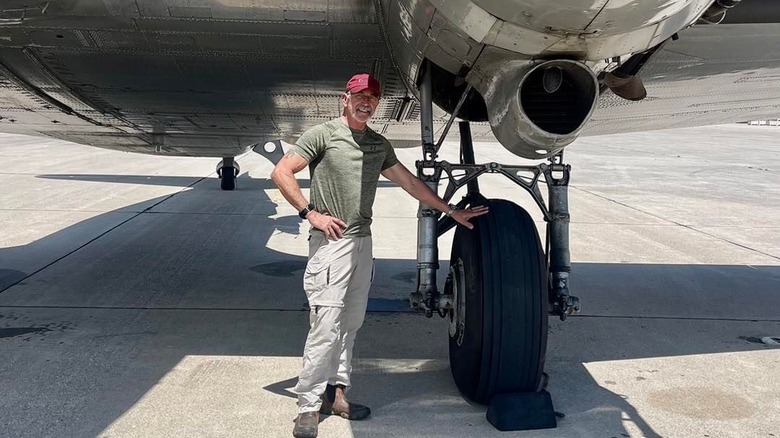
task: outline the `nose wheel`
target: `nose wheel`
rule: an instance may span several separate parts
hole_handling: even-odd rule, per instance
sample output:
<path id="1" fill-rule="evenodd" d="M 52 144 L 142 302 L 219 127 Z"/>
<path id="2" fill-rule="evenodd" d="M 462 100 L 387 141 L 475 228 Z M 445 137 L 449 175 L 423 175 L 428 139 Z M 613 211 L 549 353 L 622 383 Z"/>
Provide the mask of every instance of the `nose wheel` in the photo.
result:
<path id="1" fill-rule="evenodd" d="M 239 165 L 238 164 L 233 157 L 226 157 L 217 165 L 216 172 L 220 180 L 220 189 L 227 191 L 231 191 L 235 189 L 236 185 L 236 179 L 240 171 Z"/>

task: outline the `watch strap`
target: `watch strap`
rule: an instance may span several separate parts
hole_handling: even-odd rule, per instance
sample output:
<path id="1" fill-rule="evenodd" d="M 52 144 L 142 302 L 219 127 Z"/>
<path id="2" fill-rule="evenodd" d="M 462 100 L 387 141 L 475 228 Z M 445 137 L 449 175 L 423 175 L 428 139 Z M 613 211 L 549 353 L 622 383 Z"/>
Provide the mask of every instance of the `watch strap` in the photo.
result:
<path id="1" fill-rule="evenodd" d="M 315 206 L 311 203 L 310 202 L 307 206 L 302 209 L 299 213 L 299 217 L 302 219 L 306 219 L 307 215 L 312 211 L 316 211 Z"/>

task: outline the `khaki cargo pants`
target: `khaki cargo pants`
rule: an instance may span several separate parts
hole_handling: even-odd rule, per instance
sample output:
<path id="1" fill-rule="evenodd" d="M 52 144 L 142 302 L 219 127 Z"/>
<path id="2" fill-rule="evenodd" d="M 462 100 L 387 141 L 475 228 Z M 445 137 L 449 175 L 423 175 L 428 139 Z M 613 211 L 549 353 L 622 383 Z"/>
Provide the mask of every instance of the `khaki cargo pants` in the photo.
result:
<path id="1" fill-rule="evenodd" d="M 298 396 L 298 413 L 318 411 L 321 404 L 321 395 L 325 392 L 326 384 L 350 386 L 352 351 L 357 331 L 363 324 L 373 272 L 372 237 L 346 237 L 335 241 L 326 239 L 321 233 L 312 233 L 309 242 L 309 259 L 304 275 L 304 287 L 310 307 L 310 327 L 303 355 L 303 368 L 294 391 Z"/>

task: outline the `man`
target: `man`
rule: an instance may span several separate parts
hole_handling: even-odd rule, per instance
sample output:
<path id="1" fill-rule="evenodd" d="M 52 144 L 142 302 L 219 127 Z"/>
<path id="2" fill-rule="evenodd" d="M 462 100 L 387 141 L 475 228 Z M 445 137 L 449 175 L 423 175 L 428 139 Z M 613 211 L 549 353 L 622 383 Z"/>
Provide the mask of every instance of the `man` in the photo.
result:
<path id="1" fill-rule="evenodd" d="M 461 225 L 472 228 L 469 219 L 487 213 L 487 207 L 459 210 L 449 206 L 424 183 L 409 172 L 397 159 L 389 141 L 366 126 L 380 102 L 380 83 L 368 74 L 357 74 L 350 79 L 340 99 L 343 109 L 341 117 L 316 126 L 305 132 L 290 151 L 277 164 L 271 176 L 283 195 L 312 226 L 309 239 L 309 259 L 304 275 L 304 287 L 310 307 L 310 325 L 303 356 L 303 368 L 294 391 L 298 394 L 298 414 L 292 434 L 298 438 L 316 438 L 320 413 L 337 415 L 352 420 L 361 420 L 371 415 L 368 407 L 348 402 L 344 393 L 350 386 L 352 349 L 357 331 L 362 325 L 366 309 L 373 268 L 372 244 L 370 227 L 373 203 L 380 173 L 420 201 L 448 214 Z M 309 165 L 311 176 L 311 203 L 305 199 L 294 175 Z"/>

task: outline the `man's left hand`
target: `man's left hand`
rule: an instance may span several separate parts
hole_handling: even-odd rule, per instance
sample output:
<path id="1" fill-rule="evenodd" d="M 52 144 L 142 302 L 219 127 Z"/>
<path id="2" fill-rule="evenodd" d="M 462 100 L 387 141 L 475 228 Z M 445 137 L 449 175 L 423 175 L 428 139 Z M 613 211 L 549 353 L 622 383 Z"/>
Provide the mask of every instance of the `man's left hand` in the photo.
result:
<path id="1" fill-rule="evenodd" d="M 450 215 L 455 221 L 469 229 L 473 229 L 473 224 L 469 223 L 471 219 L 488 213 L 489 208 L 485 206 L 478 206 L 465 209 L 457 209 Z"/>

